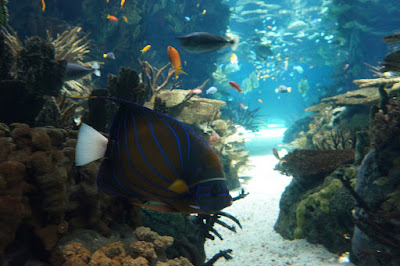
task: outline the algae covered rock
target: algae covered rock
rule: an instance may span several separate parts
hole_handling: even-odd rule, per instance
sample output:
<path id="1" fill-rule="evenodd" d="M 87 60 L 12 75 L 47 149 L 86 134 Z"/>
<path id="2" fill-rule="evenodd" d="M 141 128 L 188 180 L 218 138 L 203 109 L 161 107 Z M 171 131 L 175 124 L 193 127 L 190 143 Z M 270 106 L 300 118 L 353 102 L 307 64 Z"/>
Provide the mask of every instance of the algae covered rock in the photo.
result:
<path id="1" fill-rule="evenodd" d="M 214 117 L 219 117 L 219 109 L 227 104 L 223 101 L 212 99 L 197 97 L 190 97 L 190 92 L 186 90 L 173 90 L 171 91 L 161 91 L 158 96 L 164 103 L 165 101 L 165 106 L 170 109 L 169 112 L 173 117 L 180 121 L 190 125 L 195 124 L 201 124 L 209 121 Z"/>
<path id="2" fill-rule="evenodd" d="M 350 180 L 355 180 L 356 168 L 351 165 L 342 165 L 354 161 L 354 152 L 342 150 L 335 151 L 310 151 L 321 155 L 314 157 L 309 155 L 304 157 L 300 156 L 288 157 L 288 162 L 282 162 L 277 166 L 293 170 L 286 172 L 294 175 L 292 181 L 286 188 L 280 200 L 280 210 L 279 217 L 273 228 L 285 238 L 293 240 L 293 239 L 304 238 L 309 242 L 323 244 L 329 251 L 339 254 L 349 251 L 351 246 L 350 237 L 353 231 L 353 225 L 351 211 L 354 207 L 354 201 L 350 193 L 343 185 L 338 177 L 346 176 Z M 346 160 L 346 152 L 349 157 Z M 338 156 L 331 156 L 336 153 Z"/>

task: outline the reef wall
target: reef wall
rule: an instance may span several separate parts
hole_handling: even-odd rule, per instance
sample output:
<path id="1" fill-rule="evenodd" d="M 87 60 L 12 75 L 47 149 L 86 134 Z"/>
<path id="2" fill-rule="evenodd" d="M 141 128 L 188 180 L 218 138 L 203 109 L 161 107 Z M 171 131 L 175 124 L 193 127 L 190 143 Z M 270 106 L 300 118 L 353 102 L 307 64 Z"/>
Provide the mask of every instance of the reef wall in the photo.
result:
<path id="1" fill-rule="evenodd" d="M 115 241 L 129 242 L 126 253 L 134 239 L 130 237 L 137 226 L 145 225 L 164 234 L 172 235 L 175 241 L 169 245 L 163 258 L 171 259 L 184 255 L 197 266 L 205 261 L 204 242 L 208 231 L 196 220 L 181 214 L 164 214 L 157 212 L 142 212 L 125 198 L 105 195 L 98 190 L 95 184 L 95 179 L 100 162 L 96 161 L 81 167 L 74 167 L 77 131 L 48 127 L 31 128 L 27 124 L 17 123 L 9 125 L 0 123 L 0 257 L 3 263 L 9 263 L 13 265 L 21 265 L 29 261 L 39 261 L 59 265 L 71 258 L 61 256 L 67 243 L 79 242 L 92 252 Z M 94 237 L 103 240 L 98 242 L 91 241 Z M 158 259 L 151 254 L 153 261 Z M 157 254 L 157 246 L 153 247 Z"/>

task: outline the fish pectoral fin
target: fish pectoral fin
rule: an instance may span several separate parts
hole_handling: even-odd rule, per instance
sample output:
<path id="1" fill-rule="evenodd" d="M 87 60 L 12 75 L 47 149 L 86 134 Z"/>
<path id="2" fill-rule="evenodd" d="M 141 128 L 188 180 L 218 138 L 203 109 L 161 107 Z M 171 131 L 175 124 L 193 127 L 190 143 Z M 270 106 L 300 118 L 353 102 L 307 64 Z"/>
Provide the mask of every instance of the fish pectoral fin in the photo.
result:
<path id="1" fill-rule="evenodd" d="M 174 183 L 169 186 L 168 189 L 177 193 L 180 194 L 187 192 L 189 192 L 189 189 L 186 183 L 181 179 L 177 179 Z"/>
<path id="2" fill-rule="evenodd" d="M 133 203 L 133 204 L 141 207 L 144 208 L 156 211 L 169 212 L 176 212 L 178 211 L 169 206 L 161 204 L 151 205 L 146 205 L 138 203 Z"/>

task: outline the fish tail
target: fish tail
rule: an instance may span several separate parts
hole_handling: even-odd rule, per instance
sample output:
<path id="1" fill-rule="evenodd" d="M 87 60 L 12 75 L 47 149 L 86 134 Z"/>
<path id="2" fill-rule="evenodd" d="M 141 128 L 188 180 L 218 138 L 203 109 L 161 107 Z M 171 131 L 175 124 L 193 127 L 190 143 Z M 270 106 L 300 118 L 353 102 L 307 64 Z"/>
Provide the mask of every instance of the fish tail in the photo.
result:
<path id="1" fill-rule="evenodd" d="M 238 90 L 239 92 L 239 94 L 244 90 L 240 89 Z"/>
<path id="2" fill-rule="evenodd" d="M 180 68 L 176 68 L 178 69 L 175 69 L 175 73 L 176 75 L 178 74 L 182 74 L 189 75 Z"/>
<path id="3" fill-rule="evenodd" d="M 237 48 L 239 43 L 239 37 L 238 35 L 234 35 L 232 40 L 230 41 L 231 45 L 231 48 L 234 52 Z"/>
<path id="4" fill-rule="evenodd" d="M 94 62 L 91 67 L 93 70 L 94 68 L 94 73 L 93 71 L 94 75 L 95 75 L 99 77 L 101 76 L 100 67 L 98 63 L 99 62 Z"/>
<path id="5" fill-rule="evenodd" d="M 83 123 L 79 130 L 76 148 L 75 158 L 77 166 L 81 166 L 101 158 L 104 157 L 107 148 L 108 140 L 107 138 L 93 128 L 84 123 Z"/>

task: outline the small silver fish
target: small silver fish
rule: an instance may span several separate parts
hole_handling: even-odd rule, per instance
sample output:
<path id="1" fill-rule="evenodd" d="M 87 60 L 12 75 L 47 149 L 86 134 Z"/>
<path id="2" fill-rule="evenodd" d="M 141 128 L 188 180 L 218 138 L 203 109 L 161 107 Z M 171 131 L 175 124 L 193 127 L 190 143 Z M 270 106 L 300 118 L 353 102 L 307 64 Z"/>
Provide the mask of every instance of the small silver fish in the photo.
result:
<path id="1" fill-rule="evenodd" d="M 206 94 L 214 94 L 218 91 L 216 87 L 213 86 L 211 87 L 210 88 L 206 90 Z"/>

